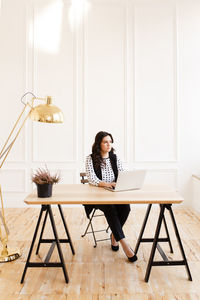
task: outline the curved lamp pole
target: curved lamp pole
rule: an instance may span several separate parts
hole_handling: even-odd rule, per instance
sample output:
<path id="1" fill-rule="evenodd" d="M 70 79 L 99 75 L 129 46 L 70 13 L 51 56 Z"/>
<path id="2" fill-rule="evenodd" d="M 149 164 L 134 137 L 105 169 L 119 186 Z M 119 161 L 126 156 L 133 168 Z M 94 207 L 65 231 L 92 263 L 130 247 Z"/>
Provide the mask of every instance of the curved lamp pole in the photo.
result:
<path id="1" fill-rule="evenodd" d="M 42 122 L 47 123 L 63 123 L 63 114 L 61 110 L 56 106 L 52 105 L 52 99 L 49 95 L 45 98 L 40 98 L 36 97 L 33 93 L 27 92 L 22 96 L 21 101 L 23 103 L 24 107 L 22 111 L 12 129 L 3 147 L 0 152 L 0 169 L 1 169 L 18 136 L 26 121 L 30 117 L 34 121 Z M 7 247 L 8 238 L 9 232 L 6 222 L 5 218 L 3 200 L 1 186 L 0 184 L 0 191 L 1 205 L 2 209 L 0 212 L 0 220 L 3 225 L 5 233 L 3 234 L 0 224 L 0 240 L 2 245 L 0 248 L 0 262 L 6 262 L 14 260 L 18 258 L 21 254 L 19 249 L 12 249 Z M 23 100 L 27 95 L 31 95 L 32 99 L 26 102 Z M 35 100 L 46 102 L 43 104 L 35 105 Z M 25 114 L 26 109 L 30 109 L 26 115 Z M 16 128 L 16 133 L 14 132 Z M 17 125 L 19 128 L 17 129 Z"/>

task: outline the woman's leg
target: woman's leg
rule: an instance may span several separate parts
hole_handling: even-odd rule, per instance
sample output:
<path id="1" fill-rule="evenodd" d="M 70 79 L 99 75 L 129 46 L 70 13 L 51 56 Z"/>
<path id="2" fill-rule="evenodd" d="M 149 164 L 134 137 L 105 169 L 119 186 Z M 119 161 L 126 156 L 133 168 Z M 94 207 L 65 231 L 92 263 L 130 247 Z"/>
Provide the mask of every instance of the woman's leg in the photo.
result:
<path id="1" fill-rule="evenodd" d="M 123 205 L 119 204 L 121 205 L 115 205 L 115 207 L 116 207 L 119 219 L 119 221 L 120 221 L 122 228 L 125 223 L 127 219 L 131 209 L 130 210 L 130 205 L 128 204 L 121 204 Z M 113 246 L 117 246 L 118 244 L 114 237 L 113 233 L 111 237 L 112 241 L 112 244 Z"/>
<path id="2" fill-rule="evenodd" d="M 126 240 L 125 237 L 122 227 L 126 221 L 128 216 L 130 212 L 130 206 L 128 205 L 96 205 L 95 208 L 99 209 L 104 212 L 104 214 L 106 218 L 112 232 L 114 236 L 114 239 L 112 239 L 113 245 L 117 245 L 114 242 L 119 241 L 127 257 L 131 257 L 135 255 L 129 244 Z"/>
<path id="3" fill-rule="evenodd" d="M 131 209 L 129 204 L 119 204 L 115 205 L 115 206 L 117 210 L 118 215 L 122 228 L 125 223 L 127 219 Z"/>
<path id="4" fill-rule="evenodd" d="M 96 205 L 95 208 L 99 209 L 104 212 L 104 214 L 106 218 L 112 232 L 114 236 L 116 241 L 118 241 L 124 238 L 125 238 L 124 232 L 123 232 L 121 223 L 121 219 L 119 218 L 118 211 L 116 207 L 116 205 Z"/>
<path id="5" fill-rule="evenodd" d="M 130 246 L 130 245 L 127 241 L 125 237 L 124 239 L 122 239 L 119 241 L 124 251 L 128 258 L 130 258 L 134 256 L 135 254 L 131 247 Z"/>
<path id="6" fill-rule="evenodd" d="M 113 234 L 117 242 L 118 241 L 125 237 L 122 228 L 126 221 L 130 212 L 130 205 L 128 204 L 125 204 L 121 205 L 95 205 L 95 208 L 99 209 L 104 212 L 104 214 L 110 227 Z"/>

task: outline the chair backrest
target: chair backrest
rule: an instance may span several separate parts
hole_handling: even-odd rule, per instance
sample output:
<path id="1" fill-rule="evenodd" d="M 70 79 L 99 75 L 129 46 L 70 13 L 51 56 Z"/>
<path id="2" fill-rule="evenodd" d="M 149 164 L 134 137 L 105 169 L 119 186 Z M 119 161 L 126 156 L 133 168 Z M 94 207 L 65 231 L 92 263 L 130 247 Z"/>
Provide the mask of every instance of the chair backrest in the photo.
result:
<path id="1" fill-rule="evenodd" d="M 80 173 L 81 181 L 82 184 L 89 183 L 88 179 L 85 178 L 87 177 L 85 172 L 82 172 Z"/>

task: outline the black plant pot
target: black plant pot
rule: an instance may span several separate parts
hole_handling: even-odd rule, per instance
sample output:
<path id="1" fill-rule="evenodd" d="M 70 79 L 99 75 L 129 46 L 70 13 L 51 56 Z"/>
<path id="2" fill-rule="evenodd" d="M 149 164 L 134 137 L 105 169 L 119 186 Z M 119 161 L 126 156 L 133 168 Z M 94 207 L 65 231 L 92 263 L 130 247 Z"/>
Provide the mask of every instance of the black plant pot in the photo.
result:
<path id="1" fill-rule="evenodd" d="M 37 184 L 37 189 L 38 197 L 40 198 L 44 198 L 51 197 L 52 195 L 52 187 L 53 185 L 49 183 L 45 183 L 47 184 Z"/>

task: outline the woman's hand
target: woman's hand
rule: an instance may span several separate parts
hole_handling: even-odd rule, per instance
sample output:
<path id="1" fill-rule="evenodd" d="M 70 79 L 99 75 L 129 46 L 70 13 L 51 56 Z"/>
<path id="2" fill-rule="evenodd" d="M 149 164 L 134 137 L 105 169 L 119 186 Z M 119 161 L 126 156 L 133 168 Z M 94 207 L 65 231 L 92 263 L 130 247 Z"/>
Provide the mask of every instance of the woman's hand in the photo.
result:
<path id="1" fill-rule="evenodd" d="M 101 183 L 100 181 L 98 185 L 99 187 L 103 187 L 114 188 L 116 185 L 116 183 L 114 182 L 109 183 L 101 181 Z"/>

